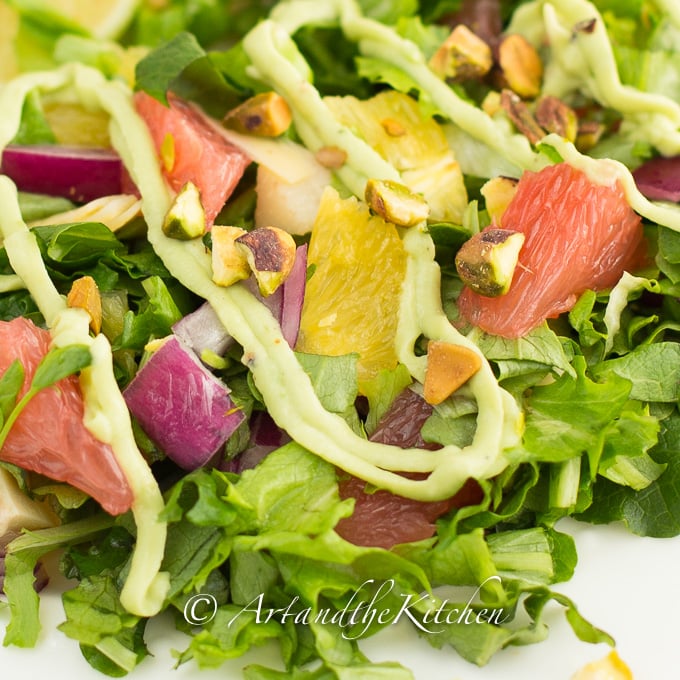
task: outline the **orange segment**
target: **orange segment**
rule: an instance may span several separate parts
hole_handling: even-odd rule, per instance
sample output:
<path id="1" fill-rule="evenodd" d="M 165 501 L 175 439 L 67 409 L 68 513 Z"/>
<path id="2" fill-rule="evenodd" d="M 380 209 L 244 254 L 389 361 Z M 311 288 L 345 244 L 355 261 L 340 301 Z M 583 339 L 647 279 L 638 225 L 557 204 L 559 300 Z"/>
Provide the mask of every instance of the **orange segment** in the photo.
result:
<path id="1" fill-rule="evenodd" d="M 369 213 L 367 206 L 354 198 L 341 199 L 335 189 L 329 188 L 324 193 L 312 231 L 308 254 L 308 265 L 314 269 L 307 285 L 297 349 L 302 352 L 332 356 L 354 353 L 359 355 L 358 370 L 360 382 L 375 376 L 379 370 L 395 368 L 397 362 L 394 341 L 397 326 L 400 294 L 406 266 L 406 255 L 396 227 Z"/>

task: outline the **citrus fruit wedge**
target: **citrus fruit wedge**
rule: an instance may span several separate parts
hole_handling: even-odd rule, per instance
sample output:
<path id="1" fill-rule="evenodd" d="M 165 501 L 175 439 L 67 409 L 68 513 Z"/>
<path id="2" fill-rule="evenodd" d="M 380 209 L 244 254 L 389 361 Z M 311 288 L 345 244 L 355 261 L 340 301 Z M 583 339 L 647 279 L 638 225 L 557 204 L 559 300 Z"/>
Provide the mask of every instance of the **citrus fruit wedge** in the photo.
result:
<path id="1" fill-rule="evenodd" d="M 163 173 L 174 191 L 178 192 L 189 182 L 195 184 L 199 190 L 207 225 L 211 227 L 214 220 L 237 185 L 251 160 L 239 149 L 229 142 L 215 130 L 206 115 L 183 100 L 172 95 L 168 96 L 169 106 L 164 105 L 145 92 L 139 91 L 134 96 L 135 107 L 146 123 L 158 153 Z"/>
<path id="2" fill-rule="evenodd" d="M 368 207 L 354 198 L 342 199 L 334 189 L 329 187 L 324 193 L 312 230 L 308 254 L 308 267 L 313 271 L 308 280 L 296 349 L 306 353 L 333 356 L 358 353 L 358 380 L 372 378 L 380 369 L 393 369 L 398 364 L 394 342 L 397 325 L 401 288 L 405 273 L 406 259 L 404 248 L 396 227 L 369 213 Z"/>
<path id="3" fill-rule="evenodd" d="M 489 333 L 509 337 L 520 337 L 549 318 L 553 318 L 573 307 L 579 295 L 589 289 L 601 290 L 614 286 L 624 271 L 638 269 L 645 262 L 645 251 L 641 219 L 628 204 L 623 189 L 619 184 L 605 185 L 593 183 L 584 172 L 563 162 L 545 168 L 538 172 L 525 172 L 520 179 L 514 196 L 500 218 L 502 228 L 523 233 L 525 238 L 509 291 L 498 297 L 487 297 L 466 288 L 458 299 L 459 312 L 471 323 Z"/>
<path id="4" fill-rule="evenodd" d="M 109 445 L 99 441 L 83 424 L 84 404 L 78 378 L 73 375 L 61 380 L 52 387 L 41 390 L 29 401 L 16 420 L 5 441 L 0 459 L 59 481 L 66 482 L 92 496 L 111 514 L 116 515 L 127 511 L 133 503 L 132 492 Z M 51 340 L 49 332 L 40 328 L 23 316 L 8 322 L 0 321 L 0 375 L 4 373 L 15 358 L 19 360 L 25 371 L 23 395 L 28 387 L 38 365 L 50 348 Z"/>
<path id="5" fill-rule="evenodd" d="M 121 35 L 132 19 L 140 3 L 140 0 L 55 0 L 38 2 L 33 0 L 30 6 L 37 7 L 44 6 L 46 11 L 50 11 L 58 14 L 78 25 L 95 38 L 102 39 L 114 39 Z"/>

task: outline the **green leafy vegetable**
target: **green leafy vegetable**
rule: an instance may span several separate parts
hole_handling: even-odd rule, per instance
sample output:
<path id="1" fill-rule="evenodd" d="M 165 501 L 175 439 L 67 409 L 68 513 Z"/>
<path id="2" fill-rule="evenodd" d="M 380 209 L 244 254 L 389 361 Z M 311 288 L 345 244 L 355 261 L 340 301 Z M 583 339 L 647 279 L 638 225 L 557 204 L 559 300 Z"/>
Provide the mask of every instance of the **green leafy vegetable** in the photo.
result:
<path id="1" fill-rule="evenodd" d="M 1 387 L 6 387 L 9 392 L 3 393 L 2 406 L 4 421 L 0 434 L 0 448 L 1 448 L 14 423 L 30 400 L 41 390 L 53 385 L 63 378 L 78 372 L 91 364 L 92 358 L 89 350 L 86 346 L 78 345 L 66 345 L 68 346 L 51 349 L 43 358 L 37 367 L 27 391 L 19 399 L 19 391 L 23 384 L 23 369 L 15 363 L 8 368 L 9 376 L 5 372 Z"/>

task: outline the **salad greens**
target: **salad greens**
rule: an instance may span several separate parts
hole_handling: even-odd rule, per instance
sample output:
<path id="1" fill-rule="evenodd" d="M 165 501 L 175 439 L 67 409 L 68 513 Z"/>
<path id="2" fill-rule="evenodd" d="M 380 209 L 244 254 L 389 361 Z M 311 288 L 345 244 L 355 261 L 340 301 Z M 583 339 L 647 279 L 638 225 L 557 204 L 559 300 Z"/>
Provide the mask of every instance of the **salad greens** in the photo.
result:
<path id="1" fill-rule="evenodd" d="M 213 668 L 267 641 L 277 640 L 286 672 L 250 665 L 248 678 L 413 677 L 397 663 L 370 663 L 359 641 L 403 619 L 436 648 L 450 646 L 464 659 L 481 666 L 507 646 L 537 643 L 549 635 L 545 615 L 557 603 L 579 640 L 615 643 L 558 590 L 577 565 L 576 545 L 558 525 L 565 516 L 596 524 L 622 521 L 635 535 L 667 537 L 680 535 L 680 412 L 680 207 L 648 198 L 632 173 L 647 160 L 680 154 L 679 12 L 673 1 L 541 0 L 480 4 L 495 10 L 475 17 L 482 38 L 497 44 L 503 32 L 522 35 L 544 64 L 541 93 L 568 103 L 596 133 L 587 146 L 552 130 L 533 143 L 512 111 L 492 107 L 499 80 L 447 80 L 433 70 L 431 58 L 475 3 L 455 0 L 380 2 L 366 0 L 142 3 L 117 41 L 99 39 L 33 2 L 13 1 L 21 27 L 15 42 L 21 73 L 0 87 L 0 147 L 58 143 L 48 105 L 73 102 L 106 115 L 108 136 L 141 200 L 141 212 L 114 229 L 97 219 L 59 221 L 59 214 L 78 207 L 67 198 L 21 192 L 7 175 L 0 176 L 0 324 L 22 317 L 50 331 L 53 346 L 22 393 L 27 367 L 14 359 L 0 377 L 0 452 L 27 403 L 66 375 L 79 375 L 86 428 L 110 447 L 133 493 L 130 511 L 112 517 L 93 499 L 58 479 L 44 479 L 14 463 L 0 462 L 7 479 L 30 501 L 50 506 L 52 526 L 17 526 L 0 540 L 9 615 L 4 645 L 35 646 L 40 628 L 33 572 L 45 555 L 59 550 L 61 571 L 76 584 L 63 594 L 63 633 L 77 642 L 89 664 L 106 675 L 124 676 L 150 655 L 143 636 L 149 618 L 168 611 L 188 639 L 176 660 Z M 372 177 L 395 182 L 428 199 L 432 220 L 396 229 L 405 262 L 392 347 L 396 363 L 368 377 L 360 373 L 360 352 L 317 354 L 290 347 L 272 310 L 245 283 L 219 287 L 212 279 L 211 236 L 179 240 L 164 234 L 163 222 L 175 198 L 167 177 L 171 142 L 158 151 L 134 103 L 137 91 L 167 107 L 177 98 L 190 102 L 217 127 L 227 111 L 256 94 L 273 91 L 285 99 L 293 122 L 284 135 L 266 140 L 220 131 L 253 160 L 215 222 L 254 230 L 263 207 L 283 214 L 287 198 L 267 196 L 263 173 L 303 180 L 304 203 L 326 200 L 363 207 L 365 185 Z M 607 290 L 582 290 L 569 311 L 514 339 L 467 325 L 456 304 L 464 286 L 453 263 L 459 247 L 495 220 L 487 179 L 520 177 L 565 162 L 599 185 L 619 184 L 628 204 L 642 219 L 648 258 Z M 207 300 L 228 348 L 199 354 L 247 417 L 208 466 L 187 471 L 165 454 L 131 415 L 123 393 L 158 345 Z M 478 357 L 481 368 L 440 404 L 421 398 L 428 375 L 428 341 L 440 341 Z M 361 505 L 384 499 L 388 522 L 399 530 L 419 519 L 420 508 L 447 504 L 427 521 L 429 533 L 389 544 L 353 539 L 349 527 L 373 522 Z M 102 333 L 90 332 L 88 307 L 68 306 L 66 296 L 81 277 L 92 277 L 102 301 Z M 272 418 L 276 442 L 256 440 L 258 417 Z M 315 238 L 312 222 L 292 230 L 297 245 Z M 392 109 L 409 112 L 408 130 L 385 117 Z M 215 607 L 195 622 L 190 615 L 203 597 Z M 331 148 L 343 161 L 323 168 L 316 159 Z M 377 124 L 397 140 L 381 146 L 371 132 Z M 398 410 L 405 390 L 420 406 Z M 353 478 L 362 481 L 362 494 L 346 493 Z M 308 284 L 320 265 L 308 266 Z"/>

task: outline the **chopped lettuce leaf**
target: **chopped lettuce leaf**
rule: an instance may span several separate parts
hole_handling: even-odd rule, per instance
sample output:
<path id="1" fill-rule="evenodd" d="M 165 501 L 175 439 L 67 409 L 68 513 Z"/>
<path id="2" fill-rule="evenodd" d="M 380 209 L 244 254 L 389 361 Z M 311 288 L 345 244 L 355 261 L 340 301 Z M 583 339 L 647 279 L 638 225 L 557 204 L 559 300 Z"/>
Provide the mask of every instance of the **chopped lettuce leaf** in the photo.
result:
<path id="1" fill-rule="evenodd" d="M 630 398 L 651 402 L 677 402 L 680 397 L 680 344 L 673 342 L 660 342 L 640 346 L 624 356 L 602 362 L 593 368 L 594 373 L 600 380 L 620 377 L 630 382 Z"/>
<path id="2" fill-rule="evenodd" d="M 680 480 L 680 466 L 677 453 L 680 447 L 680 415 L 676 408 L 668 417 L 661 421 L 661 429 L 658 443 L 649 453 L 656 465 L 667 465 L 665 471 L 655 480 L 641 490 L 625 487 L 606 479 L 599 479 L 594 486 L 593 503 L 576 518 L 597 524 L 622 521 L 631 532 L 644 536 L 665 537 L 677 536 L 680 532 L 680 500 L 677 491 Z"/>
<path id="3" fill-rule="evenodd" d="M 535 387 L 527 403 L 528 410 L 524 444 L 531 459 L 553 462 L 560 462 L 587 452 L 591 461 L 591 467 L 595 470 L 604 445 L 603 429 L 618 417 L 631 395 L 631 382 L 612 373 L 606 382 L 596 383 L 587 376 L 584 359 L 577 356 L 573 362 L 578 376 L 563 375 L 552 384 Z"/>

